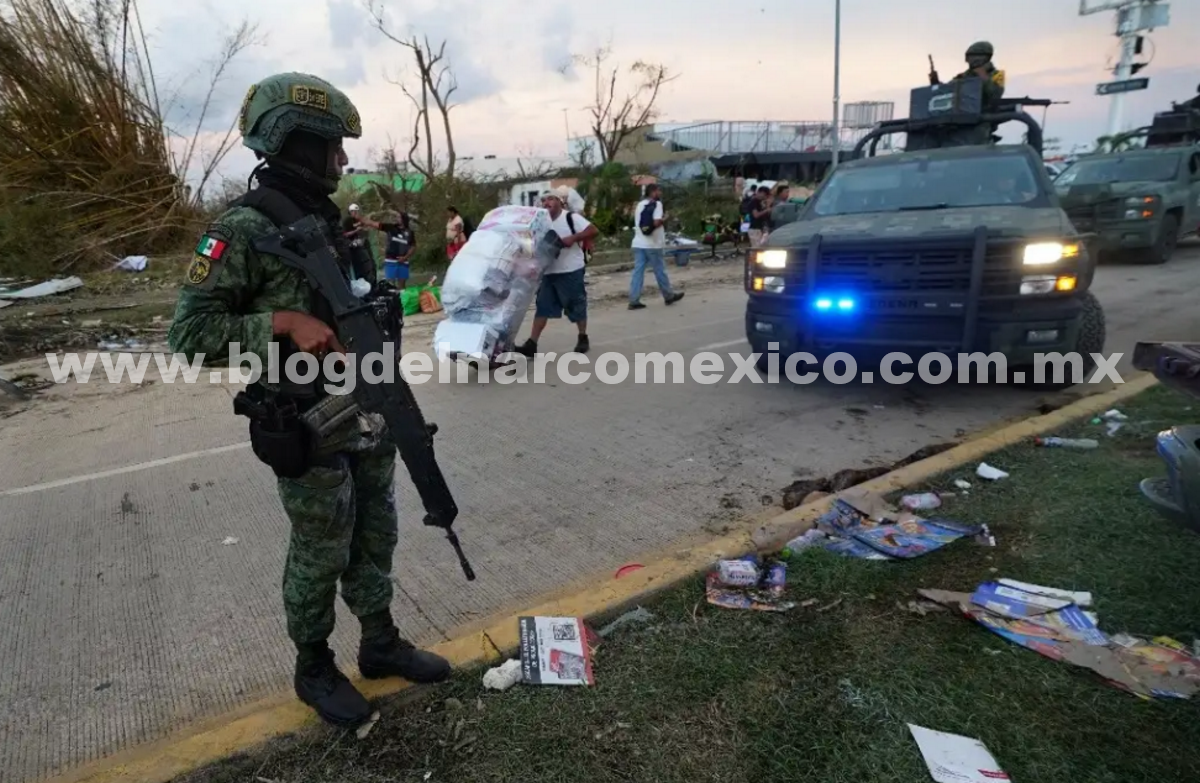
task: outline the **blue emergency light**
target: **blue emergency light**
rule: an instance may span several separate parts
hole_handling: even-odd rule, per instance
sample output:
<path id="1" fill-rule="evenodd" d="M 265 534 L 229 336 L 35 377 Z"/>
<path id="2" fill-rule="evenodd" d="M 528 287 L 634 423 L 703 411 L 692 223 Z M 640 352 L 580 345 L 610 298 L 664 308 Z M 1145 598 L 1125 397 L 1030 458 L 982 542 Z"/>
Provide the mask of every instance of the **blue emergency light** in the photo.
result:
<path id="1" fill-rule="evenodd" d="M 822 297 L 815 300 L 815 307 L 819 310 L 825 312 L 831 311 L 835 309 L 839 311 L 846 312 L 853 310 L 855 306 L 854 299 L 847 297 L 840 297 L 836 299 L 829 297 Z"/>

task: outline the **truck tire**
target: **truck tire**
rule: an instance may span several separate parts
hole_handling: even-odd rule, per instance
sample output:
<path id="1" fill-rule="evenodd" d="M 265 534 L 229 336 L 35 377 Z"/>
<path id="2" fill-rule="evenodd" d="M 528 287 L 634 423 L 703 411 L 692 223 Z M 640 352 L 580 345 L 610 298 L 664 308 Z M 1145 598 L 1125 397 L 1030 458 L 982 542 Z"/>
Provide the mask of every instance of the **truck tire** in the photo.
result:
<path id="1" fill-rule="evenodd" d="M 1154 246 L 1143 252 L 1141 259 L 1143 263 L 1151 265 L 1162 265 L 1167 263 L 1172 256 L 1178 243 L 1180 227 L 1179 218 L 1175 213 L 1168 213 L 1163 219 L 1158 239 Z"/>
<path id="2" fill-rule="evenodd" d="M 1082 311 L 1080 319 L 1080 328 L 1076 350 L 1084 356 L 1090 370 L 1091 361 L 1090 354 L 1102 352 L 1106 341 L 1106 319 L 1101 304 L 1091 291 L 1087 291 L 1082 297 Z"/>
<path id="3" fill-rule="evenodd" d="M 1075 351 L 1082 356 L 1082 372 L 1085 380 L 1095 368 L 1095 363 L 1090 354 L 1103 352 L 1106 341 L 1106 318 L 1101 304 L 1092 292 L 1088 291 L 1081 298 L 1082 307 Z M 1064 378 L 1063 383 L 1050 381 L 1041 383 L 1031 380 L 1019 385 L 1023 388 L 1041 392 L 1049 392 L 1060 391 L 1075 385 L 1075 381 Z M 1034 379 L 1036 367 L 1023 368 L 1027 379 Z"/>

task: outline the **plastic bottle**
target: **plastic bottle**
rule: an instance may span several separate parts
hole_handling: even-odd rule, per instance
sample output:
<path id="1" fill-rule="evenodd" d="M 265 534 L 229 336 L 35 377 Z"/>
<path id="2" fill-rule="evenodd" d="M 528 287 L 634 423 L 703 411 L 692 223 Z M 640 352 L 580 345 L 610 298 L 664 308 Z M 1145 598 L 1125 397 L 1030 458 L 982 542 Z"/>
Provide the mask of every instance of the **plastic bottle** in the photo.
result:
<path id="1" fill-rule="evenodd" d="M 926 510 L 935 509 L 941 506 L 941 499 L 937 493 L 929 492 L 913 495 L 905 495 L 901 501 L 901 505 L 910 510 Z"/>
<path id="2" fill-rule="evenodd" d="M 1099 447 L 1098 441 L 1091 439 L 1073 439 L 1053 437 L 1035 438 L 1036 445 L 1047 447 L 1056 447 L 1082 449 L 1091 449 Z"/>
<path id="3" fill-rule="evenodd" d="M 795 538 L 787 543 L 781 553 L 782 557 L 786 559 L 802 551 L 820 543 L 826 538 L 826 534 L 822 531 L 816 528 L 812 528 L 804 534 Z"/>

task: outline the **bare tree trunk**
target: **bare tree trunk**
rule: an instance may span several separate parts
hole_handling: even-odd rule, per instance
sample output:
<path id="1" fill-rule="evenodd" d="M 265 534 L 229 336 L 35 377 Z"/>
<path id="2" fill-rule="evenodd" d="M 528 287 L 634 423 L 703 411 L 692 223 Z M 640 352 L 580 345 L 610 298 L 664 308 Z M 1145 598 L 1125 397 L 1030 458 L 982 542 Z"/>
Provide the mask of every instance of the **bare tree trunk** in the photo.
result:
<path id="1" fill-rule="evenodd" d="M 598 143 L 602 163 L 610 162 L 616 157 L 625 141 L 639 128 L 645 126 L 657 116 L 656 103 L 663 85 L 676 79 L 679 75 L 670 75 L 664 66 L 639 61 L 629 68 L 629 73 L 639 80 L 621 100 L 617 96 L 617 83 L 619 71 L 618 67 L 607 68 L 605 64 L 611 54 L 611 47 L 601 47 L 590 56 L 575 56 L 574 61 L 592 69 L 594 74 L 594 93 L 590 107 L 592 132 Z"/>
<path id="2" fill-rule="evenodd" d="M 441 114 L 448 157 L 446 176 L 453 179 L 456 163 L 456 153 L 453 137 L 450 114 L 455 105 L 451 101 L 451 96 L 458 86 L 445 54 L 447 44 L 444 40 L 435 53 L 427 36 L 422 41 L 415 34 L 409 39 L 401 39 L 391 32 L 385 19 L 382 3 L 377 0 L 363 0 L 365 6 L 379 32 L 390 40 L 410 50 L 415 58 L 421 85 L 421 97 L 419 102 L 402 83 L 396 82 L 416 104 L 420 112 L 416 124 L 425 128 L 426 164 L 422 173 L 428 178 L 436 174 L 436 162 L 434 153 L 430 107 L 430 98 Z M 419 145 L 414 139 L 413 153 Z M 414 138 L 419 138 L 419 132 L 414 131 Z M 420 169 L 411 157 L 414 167 Z"/>

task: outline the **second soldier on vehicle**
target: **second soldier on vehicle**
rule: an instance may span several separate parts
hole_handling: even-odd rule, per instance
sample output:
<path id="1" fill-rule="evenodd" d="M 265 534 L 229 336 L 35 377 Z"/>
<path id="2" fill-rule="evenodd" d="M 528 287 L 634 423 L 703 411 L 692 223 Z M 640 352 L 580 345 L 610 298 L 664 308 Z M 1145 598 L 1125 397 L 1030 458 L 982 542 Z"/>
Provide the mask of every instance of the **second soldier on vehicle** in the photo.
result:
<path id="1" fill-rule="evenodd" d="M 380 420 L 360 414 L 320 442 L 308 444 L 303 424 L 289 411 L 302 415 L 327 395 L 323 370 L 315 382 L 297 383 L 280 374 L 280 383 L 255 382 L 246 389 L 253 452 L 276 472 L 278 494 L 291 527 L 282 587 L 288 633 L 297 650 L 294 684 L 298 697 L 330 724 L 354 726 L 370 718 L 370 704 L 337 667 L 327 641 L 333 630 L 339 581 L 343 598 L 362 626 L 358 668 L 368 678 L 399 676 L 418 683 L 442 681 L 451 673 L 447 660 L 416 648 L 400 636 L 390 612 L 393 593 L 391 566 L 399 532 L 393 487 L 396 450 Z M 239 126 L 244 142 L 264 162 L 253 173 L 259 184 L 208 227 L 188 268 L 169 335 L 171 350 L 191 357 L 202 353 L 207 363 L 226 360 L 232 343 L 257 356 L 267 378 L 268 344 L 278 340 L 281 368 L 291 354 L 344 352 L 328 303 L 313 292 L 303 274 L 273 256 L 254 250 L 253 240 L 306 216 L 319 216 L 347 277 L 354 262 L 332 200 L 347 161 L 342 139 L 361 137 L 360 116 L 347 96 L 324 80 L 306 74 L 288 73 L 270 77 L 251 87 L 241 109 Z"/>

